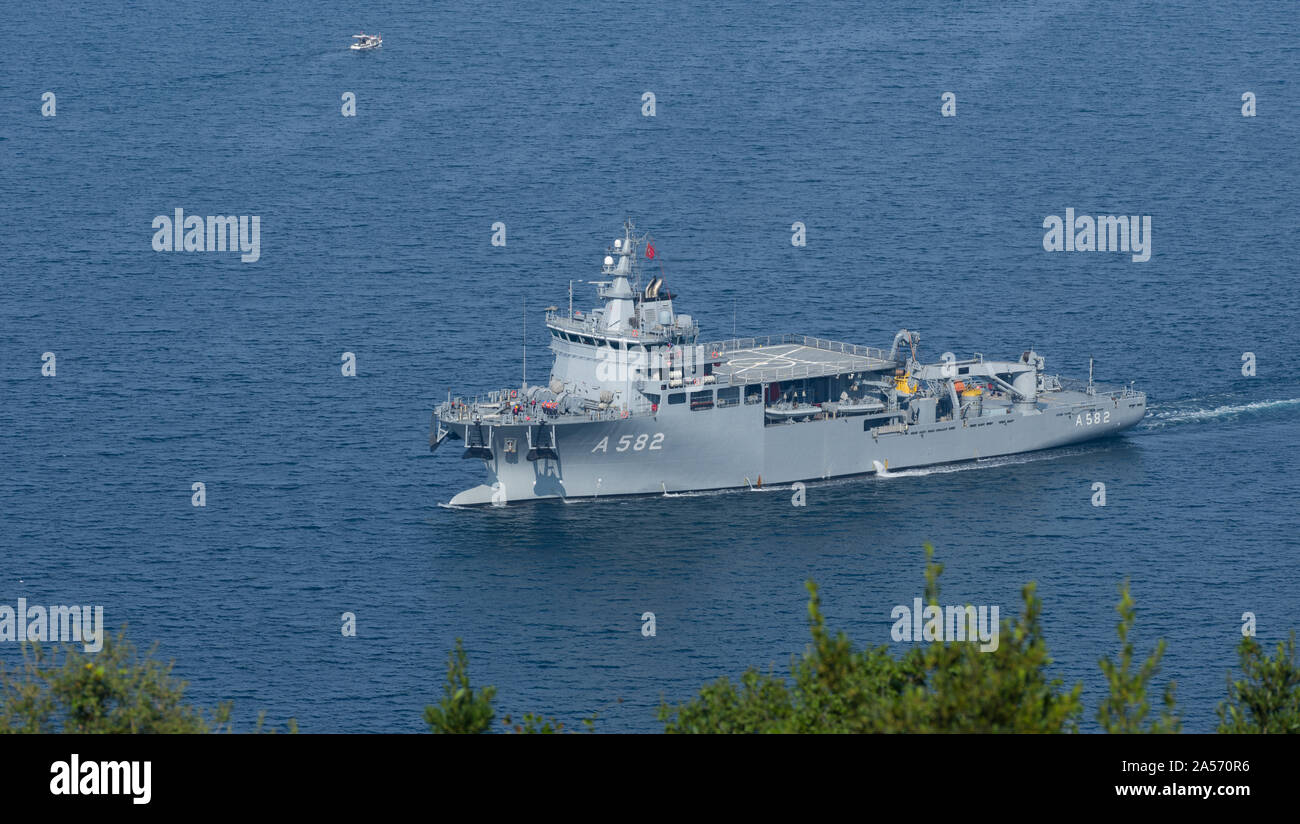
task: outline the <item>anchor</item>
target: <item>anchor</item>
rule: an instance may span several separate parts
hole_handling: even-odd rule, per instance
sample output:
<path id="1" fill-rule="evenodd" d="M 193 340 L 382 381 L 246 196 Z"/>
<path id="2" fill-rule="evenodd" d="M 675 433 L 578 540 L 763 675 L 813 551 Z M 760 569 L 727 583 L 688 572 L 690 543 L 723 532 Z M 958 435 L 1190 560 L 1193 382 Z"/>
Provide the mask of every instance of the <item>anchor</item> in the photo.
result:
<path id="1" fill-rule="evenodd" d="M 441 421 L 437 419 L 435 411 L 432 424 L 429 441 L 430 445 L 430 452 L 435 452 L 442 443 L 448 439 L 459 439 L 460 436 L 456 434 L 453 430 L 444 427 Z"/>
<path id="2" fill-rule="evenodd" d="M 528 431 L 529 449 L 526 455 L 527 461 L 534 461 L 542 459 L 558 460 L 558 454 L 556 450 L 554 427 L 551 427 L 548 442 L 544 444 L 540 440 L 546 424 L 543 420 L 537 428 L 538 438 L 534 440 L 532 427 Z"/>
<path id="3" fill-rule="evenodd" d="M 462 455 L 462 459 L 475 458 L 481 458 L 485 460 L 492 460 L 494 456 L 490 447 L 491 441 L 491 427 L 489 427 L 487 438 L 484 438 L 481 421 L 475 421 L 472 430 L 476 435 L 476 439 L 470 437 L 471 430 L 467 426 L 466 433 L 467 448 Z"/>

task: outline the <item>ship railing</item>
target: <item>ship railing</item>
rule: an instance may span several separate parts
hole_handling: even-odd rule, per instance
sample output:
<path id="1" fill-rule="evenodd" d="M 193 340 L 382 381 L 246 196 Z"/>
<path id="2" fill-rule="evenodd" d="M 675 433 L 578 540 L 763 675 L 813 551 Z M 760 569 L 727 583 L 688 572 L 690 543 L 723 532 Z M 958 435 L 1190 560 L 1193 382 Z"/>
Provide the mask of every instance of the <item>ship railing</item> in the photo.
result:
<path id="1" fill-rule="evenodd" d="M 547 324 L 551 325 L 570 333 L 602 337 L 610 333 L 609 331 L 599 324 L 600 316 L 590 314 L 571 316 L 557 312 L 548 312 L 545 317 Z"/>
<path id="2" fill-rule="evenodd" d="M 877 360 L 890 363 L 889 354 L 882 349 L 803 335 L 785 334 L 723 340 L 704 344 L 705 350 L 711 353 L 715 351 L 720 354 L 761 347 L 781 345 L 799 345 L 824 351 L 841 353 L 853 356 Z"/>
<path id="3" fill-rule="evenodd" d="M 508 400 L 509 389 L 471 398 L 455 397 L 436 406 L 433 412 L 434 426 L 439 419 L 445 422 L 469 423 L 480 422 L 486 425 L 517 425 L 558 424 L 587 421 L 618 420 L 633 417 L 647 417 L 654 414 L 649 403 L 634 403 L 626 408 L 622 405 L 612 406 L 604 410 L 596 409 L 573 412 L 561 412 L 551 413 L 534 406 L 526 400 L 512 399 L 504 404 L 499 396 L 503 392 Z M 519 412 L 515 411 L 516 402 L 519 406 Z"/>
<path id="4" fill-rule="evenodd" d="M 679 325 L 666 326 L 658 323 L 648 324 L 639 328 L 628 330 L 611 330 L 601 325 L 598 317 L 590 315 L 582 317 L 574 317 L 556 312 L 547 312 L 546 317 L 547 324 L 569 333 L 603 339 L 611 337 L 636 342 L 656 343 L 662 341 L 669 341 L 682 336 L 691 337 L 698 331 L 698 326 L 693 323 L 689 326 Z"/>
<path id="5" fill-rule="evenodd" d="M 1094 382 L 1091 388 L 1091 394 L 1119 399 L 1135 397 L 1141 394 L 1130 385 L 1103 384 Z M 1087 381 L 1077 379 L 1057 377 L 1057 380 L 1061 388 L 1071 391 L 1089 393 L 1089 386 Z"/>
<path id="6" fill-rule="evenodd" d="M 547 311 L 545 317 L 547 322 L 576 331 L 594 331 L 596 318 L 592 315 L 578 314 L 571 316 L 566 313 L 554 311 Z"/>

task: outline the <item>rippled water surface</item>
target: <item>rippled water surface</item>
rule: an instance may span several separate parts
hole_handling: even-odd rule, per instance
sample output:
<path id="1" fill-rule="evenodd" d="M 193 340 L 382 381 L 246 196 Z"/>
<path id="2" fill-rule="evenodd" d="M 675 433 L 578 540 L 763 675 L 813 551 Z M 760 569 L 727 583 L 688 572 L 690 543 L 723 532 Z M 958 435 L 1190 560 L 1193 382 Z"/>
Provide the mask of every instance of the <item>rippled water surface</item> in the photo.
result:
<path id="1" fill-rule="evenodd" d="M 820 582 L 829 619 L 860 643 L 888 642 L 891 608 L 922 594 L 922 542 L 933 541 L 945 566 L 943 601 L 1017 607 L 1022 584 L 1037 580 L 1057 675 L 1084 682 L 1088 729 L 1103 686 L 1096 660 L 1114 649 L 1116 587 L 1128 577 L 1140 606 L 1139 646 L 1163 636 L 1189 730 L 1211 730 L 1246 610 L 1268 641 L 1299 625 L 1300 384 L 1290 363 L 1300 331 L 1296 288 L 1297 26 L 1293 3 L 913 5 L 653 4 L 627 14 L 590 2 L 533 5 L 276 3 L 13 6 L 5 27 L 24 34 L 0 71 L 0 288 L 0 602 L 95 603 L 142 644 L 157 639 L 199 704 L 235 699 L 238 719 L 298 717 L 305 731 L 420 731 L 422 707 L 438 696 L 448 648 L 464 636 L 475 682 L 497 684 L 502 712 L 542 711 L 570 721 L 599 710 L 604 730 L 655 731 L 654 706 L 749 665 L 784 667 L 806 642 L 804 579 Z M 524 338 L 533 379 L 548 366 L 540 308 L 566 302 L 569 279 L 596 279 L 600 254 L 627 216 L 654 234 L 670 285 L 710 336 L 789 331 L 883 347 L 901 326 L 922 332 L 924 353 L 1046 354 L 1050 370 L 1085 378 L 1090 354 L 1103 381 L 1136 381 L 1152 398 L 1147 421 L 1119 439 L 1010 458 L 810 485 L 804 509 L 780 489 L 462 510 L 438 506 L 482 478 L 477 462 L 427 452 L 428 413 L 437 399 L 517 383 Z M 261 216 L 261 257 L 153 252 L 151 220 L 174 211 Z M 1044 252 L 1042 220 L 1065 212 L 1152 215 L 1153 256 Z M 381 53 L 350 54 L 347 37 L 360 28 L 384 33 Z M 339 376 L 342 351 L 357 353 L 358 377 Z M 939 117 L 942 92 L 957 94 L 958 117 Z M 359 637 L 340 636 L 342 612 L 357 613 Z M 57 93 L 57 117 L 39 117 L 42 92 Z M 207 484 L 207 507 L 190 507 L 192 482 Z M 489 245 L 494 221 L 508 224 L 507 247 Z M 1242 92 L 1258 96 L 1258 117 L 1241 117 Z M 44 351 L 57 353 L 57 377 L 40 377 Z M 792 222 L 808 225 L 808 246 L 790 245 Z M 640 635 L 642 612 L 657 614 L 657 637 Z M 340 116 L 343 92 L 357 94 L 357 117 Z M 1089 505 L 1095 481 L 1107 484 L 1107 506 Z M 641 116 L 642 92 L 656 93 L 656 117 Z M 1241 375 L 1242 352 L 1256 354 L 1258 375 Z"/>

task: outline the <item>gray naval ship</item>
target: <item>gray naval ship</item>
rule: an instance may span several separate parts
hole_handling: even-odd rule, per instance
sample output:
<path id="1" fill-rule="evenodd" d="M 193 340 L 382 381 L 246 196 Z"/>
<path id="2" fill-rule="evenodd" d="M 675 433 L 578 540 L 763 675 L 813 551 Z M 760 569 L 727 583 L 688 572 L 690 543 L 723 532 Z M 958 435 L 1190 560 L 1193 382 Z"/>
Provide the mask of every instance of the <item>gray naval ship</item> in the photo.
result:
<path id="1" fill-rule="evenodd" d="M 567 313 L 549 306 L 545 318 L 554 360 L 547 384 L 501 389 L 473 399 L 450 396 L 434 410 L 430 436 L 431 451 L 450 439 L 463 443 L 463 458 L 482 461 L 489 481 L 455 495 L 451 505 L 501 504 L 524 500 L 664 493 L 781 484 L 971 460 L 1051 448 L 1111 435 L 1140 422 L 1146 411 L 1146 394 L 1131 388 L 1072 382 L 1045 373 L 1045 359 L 1031 349 L 1015 360 L 957 359 L 947 352 L 939 362 L 921 363 L 916 355 L 921 336 L 905 329 L 897 333 L 888 351 L 801 335 L 789 335 L 700 342 L 700 328 L 692 317 L 678 312 L 662 275 L 642 279 L 641 261 L 655 253 L 629 222 L 604 258 L 601 281 L 594 281 L 604 305 L 586 313 L 572 310 L 572 284 Z"/>

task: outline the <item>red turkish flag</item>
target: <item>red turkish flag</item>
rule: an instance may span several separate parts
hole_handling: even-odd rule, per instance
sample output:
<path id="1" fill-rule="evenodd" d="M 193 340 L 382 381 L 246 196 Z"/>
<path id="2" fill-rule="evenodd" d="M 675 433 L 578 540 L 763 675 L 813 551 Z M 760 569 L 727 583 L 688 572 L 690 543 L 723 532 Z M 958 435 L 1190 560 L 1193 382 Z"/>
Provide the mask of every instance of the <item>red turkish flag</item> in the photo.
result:
<path id="1" fill-rule="evenodd" d="M 655 251 L 652 245 L 648 244 L 647 243 L 645 255 L 647 259 L 653 259 L 655 256 Z"/>

